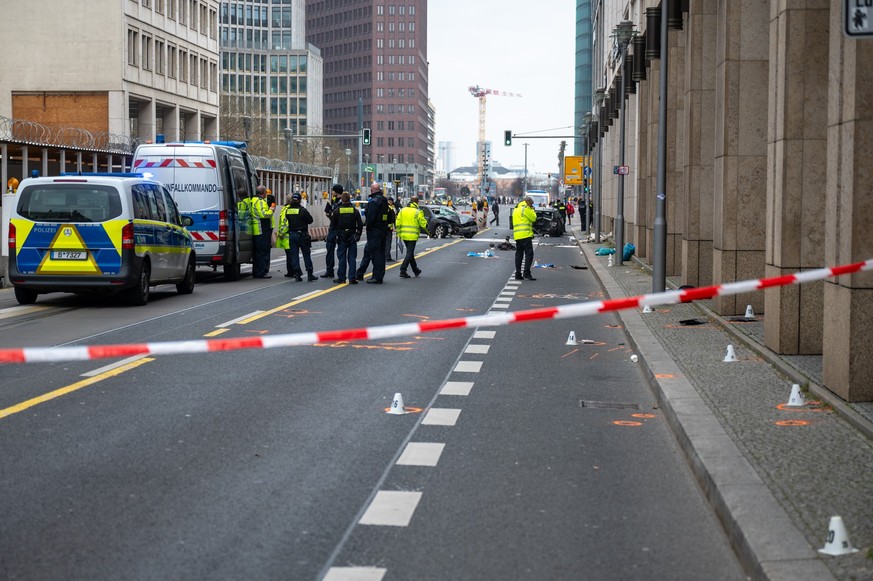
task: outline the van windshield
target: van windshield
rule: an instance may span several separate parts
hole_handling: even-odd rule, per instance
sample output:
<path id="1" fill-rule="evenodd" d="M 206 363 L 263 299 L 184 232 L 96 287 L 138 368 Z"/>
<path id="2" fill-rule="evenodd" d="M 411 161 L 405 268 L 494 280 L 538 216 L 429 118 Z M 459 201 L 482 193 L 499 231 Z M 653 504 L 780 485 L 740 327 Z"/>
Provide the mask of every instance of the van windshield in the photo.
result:
<path id="1" fill-rule="evenodd" d="M 120 217 L 122 212 L 121 199 L 115 187 L 86 184 L 50 183 L 26 187 L 20 194 L 17 211 L 23 218 L 38 222 L 100 222 Z"/>

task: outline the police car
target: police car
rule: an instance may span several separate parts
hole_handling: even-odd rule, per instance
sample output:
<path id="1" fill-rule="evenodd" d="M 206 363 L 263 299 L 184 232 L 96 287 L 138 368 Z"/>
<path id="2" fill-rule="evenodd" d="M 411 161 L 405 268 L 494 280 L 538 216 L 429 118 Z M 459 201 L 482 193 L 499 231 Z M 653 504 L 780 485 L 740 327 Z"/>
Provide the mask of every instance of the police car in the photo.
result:
<path id="1" fill-rule="evenodd" d="M 55 177 L 29 178 L 22 181 L 16 194 L 9 224 L 9 277 L 19 304 L 33 304 L 41 293 L 60 292 L 84 293 L 88 292 L 121 293 L 130 304 L 143 305 L 148 302 L 151 287 L 158 284 L 173 283 L 181 295 L 194 292 L 196 260 L 191 236 L 179 212 L 174 200 L 163 185 L 140 174 L 74 174 Z"/>

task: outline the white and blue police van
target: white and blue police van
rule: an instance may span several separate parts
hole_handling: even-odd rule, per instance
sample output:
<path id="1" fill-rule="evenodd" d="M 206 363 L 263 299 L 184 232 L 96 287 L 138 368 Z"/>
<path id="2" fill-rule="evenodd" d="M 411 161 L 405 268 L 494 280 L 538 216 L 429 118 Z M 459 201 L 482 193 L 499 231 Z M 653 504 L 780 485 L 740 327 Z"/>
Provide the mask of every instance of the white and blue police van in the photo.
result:
<path id="1" fill-rule="evenodd" d="M 225 280 L 239 280 L 241 264 L 252 262 L 254 248 L 248 199 L 254 194 L 257 183 L 256 172 L 243 142 L 172 142 L 141 144 L 135 149 L 132 166 L 135 171 L 142 172 L 165 185 L 173 197 L 182 215 L 192 221 L 188 229 L 192 236 L 199 266 L 222 267 Z"/>

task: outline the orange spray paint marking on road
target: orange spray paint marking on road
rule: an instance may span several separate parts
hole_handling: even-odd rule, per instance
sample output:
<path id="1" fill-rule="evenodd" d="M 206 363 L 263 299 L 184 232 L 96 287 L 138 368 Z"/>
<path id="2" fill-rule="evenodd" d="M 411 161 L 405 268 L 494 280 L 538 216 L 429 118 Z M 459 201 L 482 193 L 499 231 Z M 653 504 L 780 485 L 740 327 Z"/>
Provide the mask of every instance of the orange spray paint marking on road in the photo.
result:
<path id="1" fill-rule="evenodd" d="M 595 353 L 589 357 L 589 360 L 593 360 L 594 358 L 598 357 L 599 354 L 597 353 Z"/>
<path id="2" fill-rule="evenodd" d="M 639 422 L 619 420 L 617 421 L 611 422 L 615 425 L 625 427 L 638 427 L 644 425 L 640 422 Z"/>
<path id="3" fill-rule="evenodd" d="M 667 373 L 663 373 L 659 374 L 655 374 L 655 378 L 660 379 L 671 379 L 676 378 L 676 375 Z"/>
<path id="4" fill-rule="evenodd" d="M 405 317 L 409 317 L 418 318 L 424 320 L 431 318 L 428 316 L 412 314 L 402 314 L 401 316 Z"/>
<path id="5" fill-rule="evenodd" d="M 654 414 L 642 413 L 638 413 L 636 414 L 632 414 L 632 417 L 636 418 L 640 418 L 649 419 L 654 418 L 657 416 Z"/>
<path id="6" fill-rule="evenodd" d="M 823 407 L 814 407 L 817 406 L 821 406 L 821 401 L 807 401 L 805 405 L 811 407 L 806 407 L 790 406 L 786 403 L 777 405 L 776 408 L 781 411 L 796 412 L 825 412 L 830 411 Z"/>
<path id="7" fill-rule="evenodd" d="M 419 413 L 423 411 L 423 408 L 407 406 L 404 406 L 404 411 L 407 413 Z M 391 411 L 392 407 L 387 407 L 389 408 L 383 408 L 386 413 Z"/>
<path id="8" fill-rule="evenodd" d="M 578 349 L 575 349 L 560 357 L 562 358 L 566 357 L 574 353 L 578 352 Z"/>
<path id="9" fill-rule="evenodd" d="M 810 421 L 800 420 L 784 420 L 775 422 L 775 425 L 782 427 L 786 427 L 803 426 L 809 425 Z"/>

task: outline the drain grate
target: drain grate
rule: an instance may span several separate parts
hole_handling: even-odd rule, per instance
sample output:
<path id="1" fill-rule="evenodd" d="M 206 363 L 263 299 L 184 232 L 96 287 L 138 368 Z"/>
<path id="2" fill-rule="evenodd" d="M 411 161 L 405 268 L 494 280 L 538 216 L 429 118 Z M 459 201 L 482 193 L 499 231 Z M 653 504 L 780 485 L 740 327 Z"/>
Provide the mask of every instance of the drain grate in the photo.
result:
<path id="1" fill-rule="evenodd" d="M 598 409 L 623 409 L 638 410 L 640 409 L 639 404 L 618 402 L 610 402 L 592 401 L 580 400 L 580 407 Z"/>

